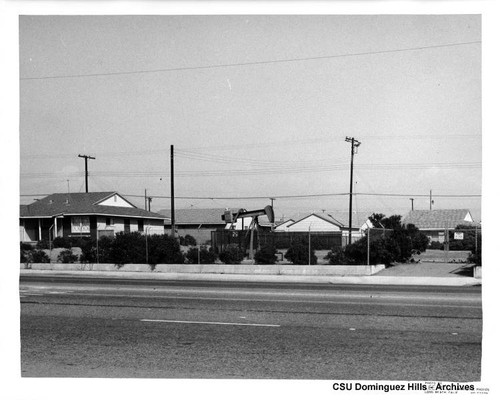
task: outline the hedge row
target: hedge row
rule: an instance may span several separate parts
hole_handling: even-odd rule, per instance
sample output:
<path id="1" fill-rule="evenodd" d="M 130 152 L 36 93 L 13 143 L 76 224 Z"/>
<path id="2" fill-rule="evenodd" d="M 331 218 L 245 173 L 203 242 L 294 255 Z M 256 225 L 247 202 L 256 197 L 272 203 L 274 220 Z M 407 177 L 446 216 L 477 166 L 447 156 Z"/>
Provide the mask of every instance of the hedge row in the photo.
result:
<path id="1" fill-rule="evenodd" d="M 197 247 L 190 247 L 184 254 L 179 243 L 193 243 L 192 239 L 177 240 L 168 235 L 157 235 L 145 236 L 136 231 L 132 233 L 119 233 L 114 237 L 102 237 L 98 241 L 80 238 L 73 241 L 60 238 L 54 239 L 51 247 L 67 249 L 59 253 L 58 262 L 65 263 L 110 263 L 119 265 L 130 264 L 181 264 L 185 263 L 194 264 L 212 264 L 219 260 L 226 264 L 240 264 L 246 256 L 237 245 L 230 245 L 218 254 L 216 249 L 201 246 L 199 250 Z M 36 247 L 21 243 L 21 263 L 38 263 L 51 262 L 44 249 L 50 247 L 43 243 L 38 243 Z M 284 257 L 295 264 L 308 264 L 308 245 L 302 238 L 293 242 Z M 277 260 L 275 247 L 268 245 L 263 245 L 255 254 L 254 260 L 256 264 L 275 264 Z M 79 257 L 72 252 L 71 247 L 79 247 L 82 253 Z M 316 264 L 317 260 L 313 250 L 311 250 L 311 264 Z"/>

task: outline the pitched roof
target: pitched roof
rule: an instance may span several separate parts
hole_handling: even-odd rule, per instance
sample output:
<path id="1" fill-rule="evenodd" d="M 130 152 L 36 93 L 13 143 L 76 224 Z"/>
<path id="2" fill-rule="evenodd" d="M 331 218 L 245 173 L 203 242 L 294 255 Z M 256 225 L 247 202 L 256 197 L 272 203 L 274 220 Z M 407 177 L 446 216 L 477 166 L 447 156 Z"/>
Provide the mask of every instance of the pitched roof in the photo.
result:
<path id="1" fill-rule="evenodd" d="M 212 225 L 217 224 L 225 227 L 225 222 L 222 217 L 226 208 L 219 208 L 199 209 L 192 208 L 188 209 L 175 209 L 175 225 L 190 225 L 203 224 Z M 171 213 L 170 209 L 163 209 L 158 211 L 158 213 L 164 216 L 167 223 L 170 222 Z M 235 212 L 237 210 L 231 210 Z"/>
<path id="2" fill-rule="evenodd" d="M 71 215 L 75 214 L 98 215 L 124 216 L 150 218 L 151 219 L 165 219 L 162 215 L 134 207 L 127 207 L 98 205 L 98 203 L 116 194 L 116 192 L 92 192 L 88 193 L 56 193 L 48 196 L 28 205 L 20 205 L 20 217 L 51 217 L 59 215 Z"/>
<path id="3" fill-rule="evenodd" d="M 316 215 L 316 216 L 334 224 L 341 227 L 349 228 L 349 212 L 330 212 L 324 211 L 326 212 L 316 212 L 304 214 L 301 214 L 293 219 L 297 221 L 301 220 L 311 215 Z M 365 212 L 357 212 L 353 211 L 352 216 L 352 228 L 360 228 L 368 219 L 373 213 Z"/>
<path id="4" fill-rule="evenodd" d="M 225 226 L 226 224 L 222 217 L 225 212 L 226 208 L 220 208 L 200 209 L 191 208 L 187 209 L 175 209 L 175 225 L 216 225 Z M 157 212 L 166 218 L 166 224 L 170 223 L 171 216 L 170 209 L 163 209 Z M 271 224 L 268 220 L 266 215 L 258 217 L 260 226 L 271 226 Z M 235 213 L 240 209 L 231 208 L 231 213 Z"/>
<path id="5" fill-rule="evenodd" d="M 465 221 L 466 216 L 470 213 L 468 209 L 445 209 L 439 210 L 415 210 L 411 211 L 403 218 L 402 223 L 405 224 L 412 224 L 421 229 L 443 229 L 447 228 L 452 229 L 459 225 L 469 225 L 474 226 L 479 224 L 472 222 Z"/>

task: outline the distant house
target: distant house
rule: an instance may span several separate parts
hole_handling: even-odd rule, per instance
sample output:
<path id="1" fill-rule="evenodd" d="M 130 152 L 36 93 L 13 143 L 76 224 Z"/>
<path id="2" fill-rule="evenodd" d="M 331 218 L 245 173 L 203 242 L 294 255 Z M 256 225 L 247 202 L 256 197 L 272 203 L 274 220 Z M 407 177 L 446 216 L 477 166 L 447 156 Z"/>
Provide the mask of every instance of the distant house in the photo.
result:
<path id="1" fill-rule="evenodd" d="M 452 230 L 459 225 L 468 225 L 472 228 L 481 225 L 478 223 L 474 222 L 470 211 L 466 209 L 443 209 L 441 210 L 415 210 L 411 211 L 403 218 L 402 223 L 406 225 L 411 224 L 415 225 L 423 233 L 429 237 L 431 241 L 437 241 L 443 244 L 445 237 L 445 230 Z"/>
<path id="2" fill-rule="evenodd" d="M 27 205 L 20 205 L 20 241 L 25 242 L 33 242 L 61 237 L 67 238 L 76 237 L 87 237 L 96 238 L 104 235 L 113 236 L 119 232 L 130 232 L 137 231 L 149 234 L 164 234 L 164 219 L 162 215 L 138 208 L 116 192 L 92 192 L 90 193 L 59 193 L 53 194 Z"/>
<path id="3" fill-rule="evenodd" d="M 190 235 L 196 239 L 197 243 L 204 244 L 211 240 L 211 231 L 218 229 L 224 229 L 227 223 L 222 219 L 225 209 L 223 208 L 219 208 L 199 209 L 192 208 L 188 209 L 175 209 L 175 228 L 178 235 L 183 236 Z M 163 209 L 158 212 L 165 217 L 165 231 L 168 233 L 171 229 L 171 211 L 168 209 Z"/>
<path id="4" fill-rule="evenodd" d="M 346 244 L 349 233 L 349 213 L 338 212 L 333 215 L 325 212 L 320 213 L 313 213 L 297 218 L 296 221 L 281 229 L 288 232 L 337 232 L 342 235 L 344 244 Z M 363 231 L 366 227 L 371 225 L 368 218 L 371 214 L 365 213 L 355 213 L 354 211 L 351 218 L 352 228 L 351 236 L 353 241 L 354 241 L 362 237 Z M 280 229 L 279 225 L 276 229 Z"/>
<path id="5" fill-rule="evenodd" d="M 288 231 L 288 227 L 295 222 L 293 219 L 287 219 L 289 220 L 282 221 L 277 223 L 274 228 L 274 231 L 279 232 L 286 232 Z"/>
<path id="6" fill-rule="evenodd" d="M 191 208 L 189 209 L 175 209 L 175 227 L 176 233 L 180 236 L 190 235 L 196 239 L 197 243 L 204 244 L 211 241 L 211 236 L 213 231 L 218 230 L 230 229 L 235 230 L 248 230 L 252 219 L 251 217 L 238 218 L 233 224 L 227 223 L 223 217 L 227 209 L 223 208 L 197 209 Z M 165 217 L 165 230 L 170 233 L 171 227 L 171 211 L 168 209 L 163 209 L 158 212 Z M 271 230 L 271 225 L 266 216 L 259 216 L 259 226 L 265 230 Z M 233 208 L 229 210 L 234 214 L 239 210 Z"/>

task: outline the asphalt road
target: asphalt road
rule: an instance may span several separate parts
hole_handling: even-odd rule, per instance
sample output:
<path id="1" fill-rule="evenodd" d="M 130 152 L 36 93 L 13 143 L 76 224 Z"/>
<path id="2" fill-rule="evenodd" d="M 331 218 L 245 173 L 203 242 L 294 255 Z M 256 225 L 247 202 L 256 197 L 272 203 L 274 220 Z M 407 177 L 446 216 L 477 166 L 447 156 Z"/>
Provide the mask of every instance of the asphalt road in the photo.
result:
<path id="1" fill-rule="evenodd" d="M 23 278 L 20 285 L 21 307 L 22 377 L 228 378 L 360 380 L 411 380 L 470 382 L 480 380 L 482 323 L 481 288 L 326 285 L 239 285 L 187 282 L 165 283 L 98 280 L 87 281 Z"/>

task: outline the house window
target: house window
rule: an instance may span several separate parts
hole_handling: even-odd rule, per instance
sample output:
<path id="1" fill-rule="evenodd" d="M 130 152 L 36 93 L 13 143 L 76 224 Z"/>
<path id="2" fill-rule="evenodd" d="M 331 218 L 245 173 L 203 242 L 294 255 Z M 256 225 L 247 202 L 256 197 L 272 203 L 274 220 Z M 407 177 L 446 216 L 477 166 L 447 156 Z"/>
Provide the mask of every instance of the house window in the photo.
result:
<path id="1" fill-rule="evenodd" d="M 139 232 L 143 232 L 144 230 L 144 221 L 142 220 L 138 220 L 138 230 Z"/>
<path id="2" fill-rule="evenodd" d="M 106 226 L 113 226 L 114 224 L 113 218 L 107 217 L 106 220 Z"/>
<path id="3" fill-rule="evenodd" d="M 124 232 L 126 233 L 130 233 L 130 219 L 125 219 L 124 222 Z"/>
<path id="4" fill-rule="evenodd" d="M 72 217 L 71 220 L 71 232 L 74 233 L 90 233 L 90 221 L 89 217 Z"/>

